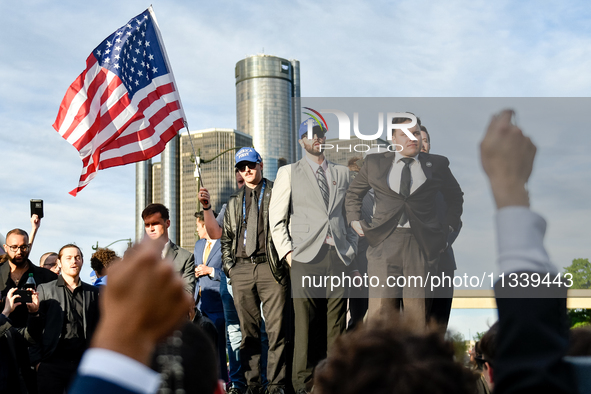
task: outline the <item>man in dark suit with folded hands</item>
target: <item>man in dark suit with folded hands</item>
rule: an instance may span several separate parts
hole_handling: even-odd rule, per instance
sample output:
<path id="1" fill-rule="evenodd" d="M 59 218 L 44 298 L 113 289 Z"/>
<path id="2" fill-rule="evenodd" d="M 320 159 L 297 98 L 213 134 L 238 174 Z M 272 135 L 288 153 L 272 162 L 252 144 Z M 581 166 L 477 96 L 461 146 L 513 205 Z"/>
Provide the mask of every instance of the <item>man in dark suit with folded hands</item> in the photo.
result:
<path id="1" fill-rule="evenodd" d="M 168 228 L 170 227 L 169 212 L 168 208 L 161 204 L 154 203 L 147 206 L 142 213 L 142 219 L 144 220 L 145 230 L 148 237 L 157 241 L 158 244 L 162 245 L 162 258 L 172 259 L 176 271 L 182 276 L 185 286 L 185 290 L 194 297 L 196 280 L 194 272 L 194 258 L 193 254 L 177 245 L 170 240 L 168 234 Z"/>
<path id="2" fill-rule="evenodd" d="M 370 246 L 367 253 L 369 276 L 379 276 L 380 286 L 370 288 L 369 318 L 396 309 L 403 309 L 403 314 L 424 325 L 429 309 L 429 297 L 428 286 L 420 286 L 420 281 L 409 280 L 410 276 L 419 277 L 424 281 L 436 272 L 436 267 L 439 256 L 447 248 L 447 235 L 459 226 L 463 200 L 461 188 L 450 171 L 448 158 L 421 152 L 420 120 L 410 113 L 407 117 L 394 118 L 391 123 L 401 126 L 393 131 L 392 141 L 396 147 L 396 152 L 386 152 L 368 156 L 360 172 L 348 188 L 345 206 L 348 221 L 358 234 L 366 237 Z M 372 187 L 375 193 L 375 211 L 371 226 L 360 220 L 363 197 Z M 441 223 L 437 216 L 435 196 L 439 191 L 442 195 L 448 207 L 445 223 Z M 406 281 L 398 280 L 396 287 L 389 287 L 386 283 L 388 277 L 398 278 L 405 276 Z"/>

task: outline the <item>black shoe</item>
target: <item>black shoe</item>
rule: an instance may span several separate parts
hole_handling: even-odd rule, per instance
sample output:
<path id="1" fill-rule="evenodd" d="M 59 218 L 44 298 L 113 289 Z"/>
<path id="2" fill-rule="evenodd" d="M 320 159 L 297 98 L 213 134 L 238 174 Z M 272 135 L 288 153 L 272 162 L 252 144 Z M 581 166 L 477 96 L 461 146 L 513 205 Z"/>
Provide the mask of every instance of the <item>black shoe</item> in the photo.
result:
<path id="1" fill-rule="evenodd" d="M 272 386 L 274 387 L 267 388 L 266 393 L 267 394 L 285 394 L 284 387 L 280 386 Z"/>

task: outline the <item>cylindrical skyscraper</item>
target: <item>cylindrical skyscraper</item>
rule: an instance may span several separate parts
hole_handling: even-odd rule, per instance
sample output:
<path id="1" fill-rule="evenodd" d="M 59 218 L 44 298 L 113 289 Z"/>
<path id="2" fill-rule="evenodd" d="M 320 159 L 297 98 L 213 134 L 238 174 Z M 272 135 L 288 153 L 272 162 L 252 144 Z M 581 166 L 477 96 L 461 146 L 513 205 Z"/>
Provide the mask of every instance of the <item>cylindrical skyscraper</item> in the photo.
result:
<path id="1" fill-rule="evenodd" d="M 148 158 L 148 160 L 136 163 L 136 210 L 135 241 L 138 242 L 142 240 L 144 232 L 144 223 L 141 214 L 145 207 L 152 202 L 152 160 Z"/>
<path id="2" fill-rule="evenodd" d="M 240 61 L 236 65 L 235 74 L 236 80 L 237 130 L 252 136 L 254 148 L 263 156 L 264 176 L 274 181 L 278 167 L 278 160 L 282 158 L 286 159 L 287 163 L 293 163 L 297 158 L 296 149 L 297 137 L 297 130 L 299 126 L 299 109 L 294 108 L 294 97 L 299 97 L 300 93 L 299 74 L 299 63 L 296 59 L 291 61 L 270 55 L 254 55 Z"/>
<path id="3" fill-rule="evenodd" d="M 161 155 L 161 181 L 162 203 L 169 209 L 170 215 L 170 225 L 168 232 L 169 239 L 175 244 L 179 244 L 180 240 L 180 174 L 179 151 L 179 136 L 177 135 L 167 143 L 166 147 Z"/>

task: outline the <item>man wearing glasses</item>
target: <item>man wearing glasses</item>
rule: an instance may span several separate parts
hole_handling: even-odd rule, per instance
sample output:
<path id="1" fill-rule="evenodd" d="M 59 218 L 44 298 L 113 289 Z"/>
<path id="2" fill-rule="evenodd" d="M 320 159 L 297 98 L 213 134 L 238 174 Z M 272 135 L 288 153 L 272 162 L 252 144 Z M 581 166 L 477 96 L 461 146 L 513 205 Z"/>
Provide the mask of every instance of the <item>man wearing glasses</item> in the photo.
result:
<path id="1" fill-rule="evenodd" d="M 57 280 L 57 275 L 49 270 L 35 266 L 28 258 L 31 248 L 28 233 L 20 229 L 13 229 L 7 233 L 5 244 L 3 246 L 8 260 L 0 265 L 0 291 L 2 300 L 6 300 L 7 292 L 13 288 L 23 289 L 31 273 L 37 285 Z M 26 344 L 4 336 L 0 338 L 0 362 L 0 392 L 12 392 L 3 390 L 15 383 L 10 381 L 18 376 L 5 375 L 1 370 L 9 370 L 20 369 L 25 383 L 29 392 L 36 392 L 36 379 L 34 373 L 30 368 L 29 357 Z M 29 313 L 25 304 L 21 302 L 10 315 L 11 325 L 16 328 L 26 327 Z M 1 357 L 1 355 L 11 355 L 12 353 L 17 357 Z M 14 349 L 14 353 L 8 349 Z"/>
<path id="2" fill-rule="evenodd" d="M 246 185 L 230 197 L 224 217 L 224 223 L 221 241 L 223 268 L 233 287 L 235 305 L 238 313 L 242 333 L 241 358 L 248 387 L 247 393 L 257 394 L 261 393 L 260 365 L 261 351 L 261 343 L 260 336 L 262 319 L 260 309 L 261 301 L 264 315 L 269 344 L 267 370 L 268 394 L 284 394 L 286 379 L 285 325 L 284 315 L 288 284 L 288 267 L 278 257 L 269 229 L 269 205 L 273 183 L 262 176 L 263 165 L 261 156 L 252 148 L 242 148 L 235 155 L 236 166 Z"/>
<path id="3" fill-rule="evenodd" d="M 347 167 L 328 162 L 320 147 L 326 142 L 325 127 L 308 118 L 299 128 L 300 144 L 305 151 L 304 157 L 298 162 L 281 168 L 278 172 L 270 206 L 270 222 L 274 241 L 279 255 L 290 264 L 295 315 L 295 342 L 292 383 L 297 394 L 311 392 L 313 367 L 325 357 L 339 335 L 345 331 L 347 298 L 344 286 L 338 285 L 333 287 L 329 285 L 321 286 L 312 285 L 312 278 L 334 277 L 341 279 L 353 272 L 351 265 L 357 248 L 357 236 L 346 222 L 343 208 L 347 189 L 349 185 L 349 171 Z M 308 284 L 303 283 L 306 278 L 310 278 Z"/>

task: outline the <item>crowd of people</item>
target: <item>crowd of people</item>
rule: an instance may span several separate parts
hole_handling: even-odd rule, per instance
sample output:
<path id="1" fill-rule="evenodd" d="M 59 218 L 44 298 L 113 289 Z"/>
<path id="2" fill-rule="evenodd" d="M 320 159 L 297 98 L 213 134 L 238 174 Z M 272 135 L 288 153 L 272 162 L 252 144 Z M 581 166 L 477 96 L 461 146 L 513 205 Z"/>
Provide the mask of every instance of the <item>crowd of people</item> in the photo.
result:
<path id="1" fill-rule="evenodd" d="M 495 285 L 500 319 L 477 344 L 472 371 L 455 359 L 452 344 L 444 338 L 453 296 L 451 284 L 434 292 L 423 286 L 346 288 L 344 279 L 416 277 L 453 273 L 456 267 L 451 247 L 461 228 L 463 194 L 444 157 L 430 153 L 430 134 L 417 116 L 406 118 L 393 118 L 395 152 L 383 149 L 351 161 L 349 168 L 327 161 L 322 151 L 327 129 L 310 119 L 301 124 L 298 141 L 306 154 L 299 162 L 281 167 L 274 182 L 263 176 L 263 160 L 254 148 L 242 148 L 235 155 L 237 190 L 216 216 L 208 190 L 202 187 L 197 194 L 203 210 L 195 214 L 198 239 L 192 254 L 168 239 L 169 211 L 163 204 L 149 204 L 142 213 L 146 238 L 119 257 L 110 249 L 98 249 L 90 259 L 98 280 L 92 286 L 79 279 L 84 255 L 76 244 L 66 244 L 56 253 L 44 253 L 37 267 L 28 258 L 40 221 L 32 217 L 32 236 L 17 228 L 6 233 L 4 262 L 0 264 L 0 289 L 3 299 L 0 317 L 0 393 L 189 393 L 274 394 L 297 393 L 578 393 L 591 388 L 585 363 L 567 355 L 569 337 L 566 321 L 566 288 L 554 283 L 547 293 L 527 286 L 522 293 Z M 504 273 L 558 273 L 543 248 L 545 221 L 530 210 L 526 185 L 533 166 L 535 147 L 511 121 L 512 111 L 503 111 L 492 119 L 481 145 L 481 162 L 490 182 L 495 201 L 500 271 Z M 322 285 L 305 286 L 306 278 L 344 278 L 336 287 L 330 279 Z"/>

